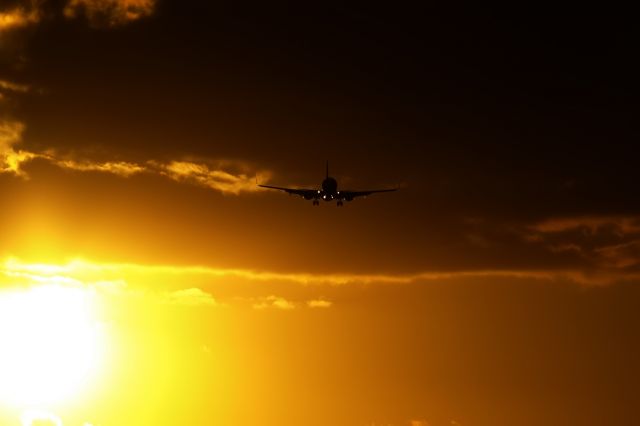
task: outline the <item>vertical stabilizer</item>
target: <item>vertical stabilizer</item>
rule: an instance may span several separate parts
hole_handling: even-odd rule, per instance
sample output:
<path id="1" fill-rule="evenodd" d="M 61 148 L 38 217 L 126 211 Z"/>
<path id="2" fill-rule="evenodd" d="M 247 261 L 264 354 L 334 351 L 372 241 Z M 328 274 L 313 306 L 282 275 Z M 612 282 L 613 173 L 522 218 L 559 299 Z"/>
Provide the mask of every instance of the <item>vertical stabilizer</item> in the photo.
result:
<path id="1" fill-rule="evenodd" d="M 329 162 L 327 159 L 326 164 L 326 178 L 329 178 Z"/>

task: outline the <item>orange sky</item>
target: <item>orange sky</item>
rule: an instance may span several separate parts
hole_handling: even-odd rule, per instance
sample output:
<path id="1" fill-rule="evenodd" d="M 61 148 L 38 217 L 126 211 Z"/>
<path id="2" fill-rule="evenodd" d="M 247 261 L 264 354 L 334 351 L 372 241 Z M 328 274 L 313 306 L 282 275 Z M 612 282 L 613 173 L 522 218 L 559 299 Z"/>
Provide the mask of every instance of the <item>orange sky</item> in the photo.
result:
<path id="1" fill-rule="evenodd" d="M 627 109 L 626 73 L 615 80 L 590 62 L 594 56 L 625 69 L 625 33 L 612 32 L 605 49 L 578 45 L 563 21 L 549 21 L 550 31 L 537 38 L 534 23 L 469 17 L 419 9 L 337 6 L 282 8 L 276 5 L 242 9 L 222 1 L 217 7 L 158 0 L 59 1 L 33 0 L 0 4 L 0 425 L 363 425 L 448 426 L 632 424 L 637 417 L 640 348 L 637 309 L 640 298 L 640 210 L 632 151 L 637 133 Z M 255 182 L 315 188 L 323 177 L 325 159 L 342 188 L 400 187 L 400 191 L 356 200 L 339 209 L 330 202 L 314 208 L 306 200 L 258 189 Z M 595 47 L 600 36 L 580 26 L 576 30 Z"/>

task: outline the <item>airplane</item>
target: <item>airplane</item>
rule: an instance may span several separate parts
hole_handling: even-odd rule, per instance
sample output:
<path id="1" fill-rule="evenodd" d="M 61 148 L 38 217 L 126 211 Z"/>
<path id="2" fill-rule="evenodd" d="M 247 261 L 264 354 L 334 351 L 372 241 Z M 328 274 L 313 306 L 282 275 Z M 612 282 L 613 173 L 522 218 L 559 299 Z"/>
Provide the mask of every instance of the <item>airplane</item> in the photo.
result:
<path id="1" fill-rule="evenodd" d="M 320 200 L 327 202 L 337 200 L 337 207 L 343 206 L 343 201 L 351 201 L 357 197 L 365 197 L 373 193 L 390 192 L 395 191 L 399 188 L 354 191 L 348 190 L 339 191 L 337 180 L 329 175 L 329 163 L 327 160 L 326 167 L 326 176 L 321 185 L 321 189 L 307 189 L 289 188 L 265 185 L 257 185 L 260 187 L 278 190 L 303 197 L 306 200 L 313 200 L 313 205 L 316 206 L 320 204 Z"/>

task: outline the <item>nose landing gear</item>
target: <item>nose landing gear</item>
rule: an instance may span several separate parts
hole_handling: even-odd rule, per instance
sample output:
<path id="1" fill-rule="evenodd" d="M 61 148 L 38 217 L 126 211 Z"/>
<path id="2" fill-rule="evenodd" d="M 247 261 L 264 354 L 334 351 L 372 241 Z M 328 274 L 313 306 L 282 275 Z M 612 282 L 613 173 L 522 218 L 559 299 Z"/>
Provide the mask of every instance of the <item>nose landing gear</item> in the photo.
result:
<path id="1" fill-rule="evenodd" d="M 339 200 L 337 202 L 337 206 L 340 207 L 344 206 L 343 205 L 343 201 Z"/>
<path id="2" fill-rule="evenodd" d="M 316 199 L 314 199 L 312 203 L 313 206 L 317 206 L 319 205 L 319 201 Z"/>

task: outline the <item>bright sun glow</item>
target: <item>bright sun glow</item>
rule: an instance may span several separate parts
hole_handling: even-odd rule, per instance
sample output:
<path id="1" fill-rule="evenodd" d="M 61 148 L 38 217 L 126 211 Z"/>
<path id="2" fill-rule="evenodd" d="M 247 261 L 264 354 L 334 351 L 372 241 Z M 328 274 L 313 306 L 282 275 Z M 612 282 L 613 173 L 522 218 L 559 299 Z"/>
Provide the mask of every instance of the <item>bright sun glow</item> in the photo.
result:
<path id="1" fill-rule="evenodd" d="M 80 391 L 83 385 L 97 370 L 103 355 L 103 336 L 95 315 L 95 294 L 90 290 L 53 284 L 45 284 L 32 287 L 0 291 L 0 402 L 21 406 L 49 405 L 66 401 Z"/>

